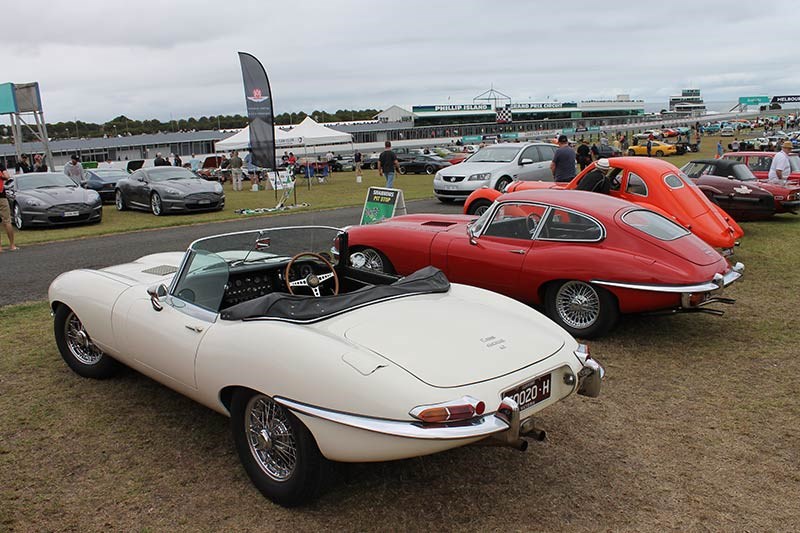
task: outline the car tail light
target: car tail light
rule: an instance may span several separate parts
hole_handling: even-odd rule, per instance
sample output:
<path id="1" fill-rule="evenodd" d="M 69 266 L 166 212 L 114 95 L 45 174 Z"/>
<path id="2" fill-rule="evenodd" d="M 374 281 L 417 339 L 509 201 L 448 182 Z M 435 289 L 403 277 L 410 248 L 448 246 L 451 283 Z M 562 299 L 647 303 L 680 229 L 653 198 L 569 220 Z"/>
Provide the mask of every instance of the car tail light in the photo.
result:
<path id="1" fill-rule="evenodd" d="M 424 405 L 416 407 L 409 412 L 410 415 L 426 423 L 441 423 L 468 420 L 476 416 L 482 415 L 485 410 L 485 406 L 484 402 L 466 396 L 459 399 L 443 403 L 428 405 Z"/>
<path id="2" fill-rule="evenodd" d="M 691 307 L 695 307 L 699 305 L 704 302 L 707 298 L 709 294 L 705 293 L 694 293 L 690 294 L 689 299 L 689 303 Z"/>

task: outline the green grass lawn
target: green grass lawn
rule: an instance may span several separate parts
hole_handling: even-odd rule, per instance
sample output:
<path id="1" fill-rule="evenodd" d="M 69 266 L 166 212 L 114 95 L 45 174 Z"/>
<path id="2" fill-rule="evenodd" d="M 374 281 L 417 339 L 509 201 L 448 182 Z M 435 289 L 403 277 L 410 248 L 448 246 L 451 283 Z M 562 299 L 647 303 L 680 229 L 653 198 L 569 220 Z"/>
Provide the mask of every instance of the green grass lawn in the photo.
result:
<path id="1" fill-rule="evenodd" d="M 249 191 L 249 183 L 245 182 L 246 191 L 233 192 L 230 183 L 225 183 L 226 205 L 224 211 L 155 217 L 148 212 L 134 211 L 118 212 L 112 204 L 103 207 L 103 221 L 99 224 L 46 229 L 35 229 L 16 232 L 16 242 L 21 245 L 112 234 L 124 232 L 235 219 L 243 217 L 234 210 L 274 207 L 276 203 L 274 190 Z M 369 186 L 383 186 L 386 182 L 373 170 L 365 170 L 363 182 L 357 185 L 354 172 L 334 173 L 330 182 L 321 185 L 314 180 L 309 191 L 304 180 L 298 181 L 297 202 L 310 204 L 309 211 L 359 205 L 363 204 Z M 395 187 L 403 189 L 406 201 L 433 197 L 431 175 L 396 175 Z M 671 157 L 666 160 L 679 167 L 693 159 L 714 157 L 718 137 L 703 137 L 701 152 Z M 732 139 L 723 137 L 723 145 L 727 146 Z"/>

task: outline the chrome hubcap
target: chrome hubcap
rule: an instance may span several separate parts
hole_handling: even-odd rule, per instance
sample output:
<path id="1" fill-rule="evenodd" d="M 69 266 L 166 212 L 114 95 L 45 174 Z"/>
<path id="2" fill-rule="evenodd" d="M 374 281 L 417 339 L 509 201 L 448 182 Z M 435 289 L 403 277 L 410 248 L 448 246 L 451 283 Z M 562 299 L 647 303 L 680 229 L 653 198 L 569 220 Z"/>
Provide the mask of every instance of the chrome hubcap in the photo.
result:
<path id="1" fill-rule="evenodd" d="M 160 201 L 159 201 L 158 197 L 154 195 L 151 200 L 151 204 L 153 213 L 155 214 L 159 214 L 161 209 Z"/>
<path id="2" fill-rule="evenodd" d="M 569 326 L 576 329 L 584 329 L 595 323 L 600 313 L 600 304 L 598 295 L 594 288 L 585 283 L 577 281 L 570 281 L 561 286 L 556 296 L 556 309 L 560 318 Z"/>
<path id="3" fill-rule="evenodd" d="M 71 353 L 77 360 L 86 365 L 93 365 L 100 361 L 104 353 L 96 347 L 92 342 L 88 334 L 85 330 L 81 322 L 74 313 L 70 313 L 66 320 L 65 332 L 67 345 Z"/>
<path id="4" fill-rule="evenodd" d="M 120 192 L 116 192 L 116 206 L 118 210 L 122 210 L 123 205 L 122 196 Z"/>
<path id="5" fill-rule="evenodd" d="M 264 473 L 274 480 L 279 481 L 284 481 L 292 475 L 297 462 L 297 447 L 295 438 L 285 410 L 268 397 L 259 395 L 250 399 L 246 408 L 247 424 L 247 436 L 250 450 L 257 463 Z"/>
<path id="6" fill-rule="evenodd" d="M 17 228 L 21 228 L 22 226 L 22 218 L 21 211 L 18 206 L 14 206 L 14 218 L 15 224 Z"/>
<path id="7" fill-rule="evenodd" d="M 475 209 L 475 215 L 481 215 L 487 211 L 489 207 L 490 206 L 482 205 Z"/>

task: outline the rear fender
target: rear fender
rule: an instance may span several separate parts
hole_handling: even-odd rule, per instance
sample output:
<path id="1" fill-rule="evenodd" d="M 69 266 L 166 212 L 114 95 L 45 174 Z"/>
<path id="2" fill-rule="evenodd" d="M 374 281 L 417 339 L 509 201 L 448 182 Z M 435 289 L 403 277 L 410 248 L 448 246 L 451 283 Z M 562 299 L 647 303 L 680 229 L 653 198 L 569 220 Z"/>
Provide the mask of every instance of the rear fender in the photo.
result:
<path id="1" fill-rule="evenodd" d="M 463 214 L 468 214 L 470 206 L 474 201 L 481 199 L 488 200 L 489 202 L 493 202 L 502 194 L 501 192 L 491 188 L 480 188 L 471 193 L 465 202 L 463 210 Z"/>

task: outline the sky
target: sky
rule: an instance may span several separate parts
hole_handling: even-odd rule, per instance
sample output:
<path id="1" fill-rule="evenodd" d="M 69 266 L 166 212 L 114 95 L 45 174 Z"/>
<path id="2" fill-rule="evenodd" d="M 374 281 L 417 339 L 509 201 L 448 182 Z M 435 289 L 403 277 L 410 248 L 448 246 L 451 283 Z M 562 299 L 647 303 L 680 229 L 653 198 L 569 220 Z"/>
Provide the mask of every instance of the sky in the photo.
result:
<path id="1" fill-rule="evenodd" d="M 237 51 L 247 51 L 260 59 L 270 77 L 276 114 L 300 111 L 377 108 L 469 102 L 492 86 L 518 102 L 529 101 L 607 99 L 623 94 L 667 107 L 668 96 L 688 87 L 700 88 L 706 102 L 735 102 L 739 96 L 800 94 L 796 36 L 800 14 L 796 0 L 773 0 L 765 2 L 702 1 L 698 2 L 524 1 L 315 0 L 282 1 L 262 0 L 126 0 L 30 0 L 23 2 L 3 1 L 0 83 L 39 81 L 47 122 L 76 120 L 102 123 L 122 114 L 135 119 L 167 119 L 246 113 Z"/>

